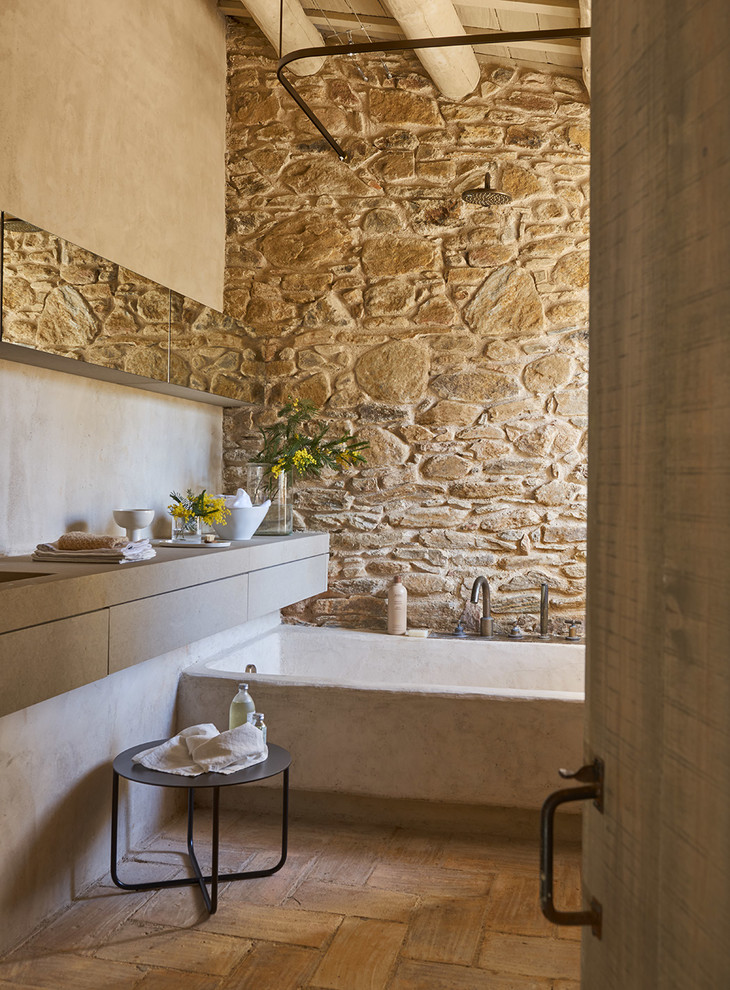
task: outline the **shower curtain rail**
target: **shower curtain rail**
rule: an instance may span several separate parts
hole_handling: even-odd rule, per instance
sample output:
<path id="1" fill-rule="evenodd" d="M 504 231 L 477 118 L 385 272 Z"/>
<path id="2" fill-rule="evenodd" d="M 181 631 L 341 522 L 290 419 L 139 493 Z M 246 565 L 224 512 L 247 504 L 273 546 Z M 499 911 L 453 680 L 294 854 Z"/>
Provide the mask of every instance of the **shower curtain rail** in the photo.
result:
<path id="1" fill-rule="evenodd" d="M 332 136 L 283 72 L 287 65 L 300 59 L 325 56 L 410 51 L 427 48 L 457 47 L 466 45 L 515 44 L 528 41 L 590 38 L 590 27 L 578 28 L 526 31 L 516 32 L 493 32 L 481 34 L 450 36 L 435 38 L 407 39 L 402 41 L 376 42 L 298 49 L 279 59 L 276 72 L 278 80 L 343 162 L 347 158 L 347 154 Z"/>

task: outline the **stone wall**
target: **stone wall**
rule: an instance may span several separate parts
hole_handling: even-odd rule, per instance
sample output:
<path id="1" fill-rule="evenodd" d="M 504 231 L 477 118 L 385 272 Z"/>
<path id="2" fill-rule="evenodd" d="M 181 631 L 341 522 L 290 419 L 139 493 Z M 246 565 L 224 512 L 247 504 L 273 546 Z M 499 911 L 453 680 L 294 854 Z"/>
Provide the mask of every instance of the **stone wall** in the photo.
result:
<path id="1" fill-rule="evenodd" d="M 307 396 L 321 406 L 323 417 L 371 442 L 366 466 L 357 472 L 297 483 L 296 527 L 331 532 L 330 593 L 290 610 L 290 618 L 307 622 L 383 628 L 385 589 L 395 573 L 402 573 L 409 592 L 409 623 L 450 631 L 462 613 L 472 627 L 477 609 L 465 606 L 475 576 L 489 577 L 498 628 L 535 628 L 541 580 L 550 582 L 553 629 L 584 611 L 587 376 L 589 105 L 582 82 L 564 75 L 486 66 L 476 94 L 457 104 L 439 96 L 412 55 L 388 59 L 358 57 L 364 81 L 350 58 L 331 59 L 318 75 L 298 81 L 299 89 L 352 157 L 342 164 L 277 83 L 271 47 L 247 25 L 229 23 L 228 228 L 225 307 L 250 333 L 239 368 L 251 407 L 225 414 L 224 453 L 228 489 L 245 483 L 245 462 L 257 447 L 256 425 L 270 420 L 287 395 Z M 514 197 L 508 207 L 486 208 L 463 203 L 460 192 L 482 184 L 489 161 L 494 184 Z"/>

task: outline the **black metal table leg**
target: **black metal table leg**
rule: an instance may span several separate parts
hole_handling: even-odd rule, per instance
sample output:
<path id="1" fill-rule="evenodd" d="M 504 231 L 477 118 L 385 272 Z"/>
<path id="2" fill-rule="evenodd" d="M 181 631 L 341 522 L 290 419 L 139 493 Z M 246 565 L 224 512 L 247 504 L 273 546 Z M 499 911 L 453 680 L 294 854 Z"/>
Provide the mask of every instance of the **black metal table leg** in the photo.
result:
<path id="1" fill-rule="evenodd" d="M 206 885 L 206 878 L 203 874 L 198 862 L 194 847 L 194 792 L 192 788 L 188 788 L 188 811 L 187 840 L 186 844 L 189 858 L 194 874 L 194 878 L 190 878 L 193 882 L 197 882 L 201 891 L 206 909 L 210 914 L 214 913 L 215 909 L 212 904 Z"/>
<path id="2" fill-rule="evenodd" d="M 216 912 L 218 899 L 219 869 L 219 787 L 213 788 L 213 813 L 212 834 L 211 893 L 211 906 L 209 910 L 211 914 Z"/>
<path id="3" fill-rule="evenodd" d="M 285 864 L 287 857 L 288 831 L 288 797 L 289 769 L 287 768 L 283 771 L 282 794 L 282 835 L 281 856 L 279 860 L 273 867 L 261 870 L 254 870 L 223 874 L 220 879 L 233 880 L 258 878 L 269 876 L 280 870 Z"/>

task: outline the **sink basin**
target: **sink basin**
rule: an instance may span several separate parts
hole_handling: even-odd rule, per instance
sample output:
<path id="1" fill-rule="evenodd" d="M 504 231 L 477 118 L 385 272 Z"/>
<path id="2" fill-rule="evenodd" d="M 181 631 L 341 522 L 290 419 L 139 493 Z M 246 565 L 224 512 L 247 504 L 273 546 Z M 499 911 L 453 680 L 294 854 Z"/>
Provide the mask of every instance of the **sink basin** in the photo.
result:
<path id="1" fill-rule="evenodd" d="M 17 581 L 48 576 L 51 572 L 28 572 L 16 570 L 0 570 L 0 583 L 16 582 Z"/>

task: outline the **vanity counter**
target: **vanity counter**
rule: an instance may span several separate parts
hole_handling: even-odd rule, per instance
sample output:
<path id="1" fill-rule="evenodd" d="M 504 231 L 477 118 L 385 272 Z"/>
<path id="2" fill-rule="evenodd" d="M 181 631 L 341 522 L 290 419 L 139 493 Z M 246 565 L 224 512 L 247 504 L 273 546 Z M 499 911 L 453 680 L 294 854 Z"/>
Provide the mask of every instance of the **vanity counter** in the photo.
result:
<path id="1" fill-rule="evenodd" d="M 0 716 L 15 711 L 279 609 L 326 590 L 329 535 L 316 533 L 294 533 L 287 537 L 260 537 L 223 547 L 156 547 L 157 556 L 150 560 L 124 564 L 89 564 L 33 561 L 29 556 L 0 558 L 0 569 L 6 579 L 13 570 L 25 577 L 0 584 Z"/>

